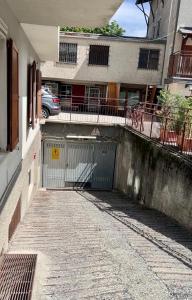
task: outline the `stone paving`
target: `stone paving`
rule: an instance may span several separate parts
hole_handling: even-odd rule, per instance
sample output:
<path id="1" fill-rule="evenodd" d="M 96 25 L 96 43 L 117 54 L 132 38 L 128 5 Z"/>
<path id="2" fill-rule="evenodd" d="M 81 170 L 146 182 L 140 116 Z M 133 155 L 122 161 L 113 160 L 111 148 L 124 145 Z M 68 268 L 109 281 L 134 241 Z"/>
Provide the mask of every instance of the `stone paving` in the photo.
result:
<path id="1" fill-rule="evenodd" d="M 188 232 L 161 214 L 151 210 L 147 210 L 128 200 L 118 193 L 100 192 L 56 191 L 39 191 L 34 199 L 28 212 L 19 226 L 10 244 L 9 252 L 25 253 L 39 253 L 37 278 L 39 282 L 38 296 L 34 299 L 61 300 L 68 299 L 72 300 L 84 299 L 109 300 L 118 299 L 155 300 L 178 299 L 182 300 L 192 299 L 192 272 L 190 263 L 192 243 L 191 236 Z M 138 228 L 141 232 L 145 232 L 167 245 L 168 249 L 173 249 L 173 253 L 158 245 L 138 232 L 133 228 Z M 181 253 L 181 260 L 177 253 Z M 130 224 L 135 226 L 131 229 Z"/>

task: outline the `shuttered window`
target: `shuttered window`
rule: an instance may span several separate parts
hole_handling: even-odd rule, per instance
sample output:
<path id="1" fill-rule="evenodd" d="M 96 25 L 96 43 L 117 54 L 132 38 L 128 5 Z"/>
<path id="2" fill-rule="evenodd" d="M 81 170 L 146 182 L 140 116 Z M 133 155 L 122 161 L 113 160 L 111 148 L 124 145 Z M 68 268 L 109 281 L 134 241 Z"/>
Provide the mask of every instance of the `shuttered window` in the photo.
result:
<path id="1" fill-rule="evenodd" d="M 30 65 L 28 65 L 28 93 L 27 98 L 28 96 L 27 105 L 27 124 L 29 127 L 32 123 L 32 88 L 33 84 L 32 83 L 32 66 Z"/>
<path id="2" fill-rule="evenodd" d="M 90 45 L 89 58 L 89 65 L 96 65 L 107 66 L 109 61 L 109 46 L 97 45 Z"/>
<path id="3" fill-rule="evenodd" d="M 77 61 L 77 44 L 71 43 L 65 43 L 61 42 L 60 44 L 59 53 L 59 62 L 66 63 L 76 63 Z"/>
<path id="4" fill-rule="evenodd" d="M 159 55 L 160 51 L 155 49 L 145 49 L 141 48 L 140 51 L 138 67 L 140 69 L 158 70 L 159 60 Z"/>
<path id="5" fill-rule="evenodd" d="M 36 84 L 37 88 L 36 87 L 37 95 L 36 111 L 37 118 L 40 118 L 41 117 L 42 107 L 42 101 L 41 86 L 42 85 L 41 78 L 41 72 L 42 71 L 38 70 L 36 72 L 36 82 L 37 80 Z"/>
<path id="6" fill-rule="evenodd" d="M 34 61 L 32 65 L 32 126 L 33 130 L 35 126 L 36 110 L 36 101 L 37 103 L 36 99 L 37 97 L 36 88 L 36 62 Z"/>
<path id="7" fill-rule="evenodd" d="M 8 118 L 8 143 L 7 147 L 11 152 L 15 148 L 19 141 L 19 73 L 19 66 L 18 51 L 13 41 L 11 39 L 7 41 L 7 87 L 8 103 L 7 107 L 8 115 L 7 120 Z"/>
<path id="8" fill-rule="evenodd" d="M 33 129 L 35 125 L 35 120 L 41 116 L 41 74 L 40 70 L 36 70 L 36 63 L 34 60 L 33 64 L 28 66 L 28 94 L 27 115 L 28 125 L 31 126 L 31 124 Z"/>

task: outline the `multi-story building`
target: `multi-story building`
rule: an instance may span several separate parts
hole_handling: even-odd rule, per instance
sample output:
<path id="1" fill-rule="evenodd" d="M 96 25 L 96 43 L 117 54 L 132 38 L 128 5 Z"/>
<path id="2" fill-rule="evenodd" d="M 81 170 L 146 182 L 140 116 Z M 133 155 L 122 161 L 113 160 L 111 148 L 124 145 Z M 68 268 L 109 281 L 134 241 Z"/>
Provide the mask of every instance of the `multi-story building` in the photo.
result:
<path id="1" fill-rule="evenodd" d="M 68 1 L 53 1 L 35 0 L 31 1 L 19 0 L 0 0 L 0 111 L 0 254 L 6 249 L 8 241 L 11 237 L 17 225 L 22 218 L 39 183 L 40 175 L 41 139 L 40 133 L 39 118 L 39 114 L 41 110 L 41 91 L 40 61 L 51 60 L 58 61 L 58 26 L 65 24 L 71 26 L 97 26 L 104 25 L 106 21 L 114 14 L 115 9 L 121 4 L 121 0 L 93 1 L 73 1 L 73 5 Z M 85 8 L 87 13 L 84 13 Z"/>
<path id="2" fill-rule="evenodd" d="M 185 96 L 190 96 L 192 87 L 192 17 L 191 13 L 192 9 L 192 5 L 191 1 L 185 0 L 155 0 L 151 1 L 143 0 L 137 0 L 136 3 L 143 11 L 147 22 L 148 28 L 147 38 L 157 40 L 166 39 L 166 45 L 165 58 L 163 70 L 163 78 L 165 86 L 167 86 L 170 91 L 174 93 L 179 93 Z M 143 4 L 149 1 L 150 7 L 150 15 L 148 19 Z"/>
<path id="3" fill-rule="evenodd" d="M 153 41 L 142 38 L 112 37 L 105 37 L 100 35 L 92 34 L 64 33 L 60 32 L 60 53 L 58 62 L 48 61 L 41 64 L 42 75 L 44 84 L 50 87 L 53 93 L 57 94 L 61 97 L 63 105 L 66 105 L 67 100 L 75 102 L 81 101 L 89 103 L 101 98 L 109 99 L 118 98 L 122 99 L 122 104 L 125 99 L 129 101 L 144 101 L 146 96 L 146 87 L 152 86 L 158 89 L 162 87 L 162 70 L 163 66 L 165 45 L 164 41 Z"/>

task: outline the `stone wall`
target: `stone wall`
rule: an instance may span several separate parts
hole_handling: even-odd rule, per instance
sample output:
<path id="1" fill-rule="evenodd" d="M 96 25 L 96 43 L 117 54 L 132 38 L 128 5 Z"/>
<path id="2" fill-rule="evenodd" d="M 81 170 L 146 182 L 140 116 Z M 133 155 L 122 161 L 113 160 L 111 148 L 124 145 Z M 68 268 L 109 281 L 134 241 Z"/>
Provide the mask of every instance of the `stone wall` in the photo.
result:
<path id="1" fill-rule="evenodd" d="M 117 155 L 115 183 L 116 188 L 126 194 L 130 198 L 147 206 L 147 207 L 156 209 L 175 219 L 181 224 L 192 230 L 192 164 L 191 164 L 183 158 L 166 150 L 163 146 L 157 144 L 128 130 L 122 129 L 122 140 L 118 147 Z"/>

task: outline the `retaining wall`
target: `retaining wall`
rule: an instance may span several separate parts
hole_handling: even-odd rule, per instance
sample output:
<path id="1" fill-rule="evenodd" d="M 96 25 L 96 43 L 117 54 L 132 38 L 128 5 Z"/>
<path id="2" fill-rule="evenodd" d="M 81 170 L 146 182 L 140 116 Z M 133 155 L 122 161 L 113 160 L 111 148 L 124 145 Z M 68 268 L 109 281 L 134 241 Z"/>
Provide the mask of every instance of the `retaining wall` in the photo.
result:
<path id="1" fill-rule="evenodd" d="M 152 142 L 149 140 L 126 129 L 122 129 L 121 141 L 118 147 L 117 154 L 116 166 L 115 187 L 124 193 L 129 197 L 147 206 L 147 207 L 156 209 L 177 220 L 181 224 L 192 230 L 192 165 L 188 161 L 176 154 L 174 154 L 168 151 L 162 146 Z"/>

